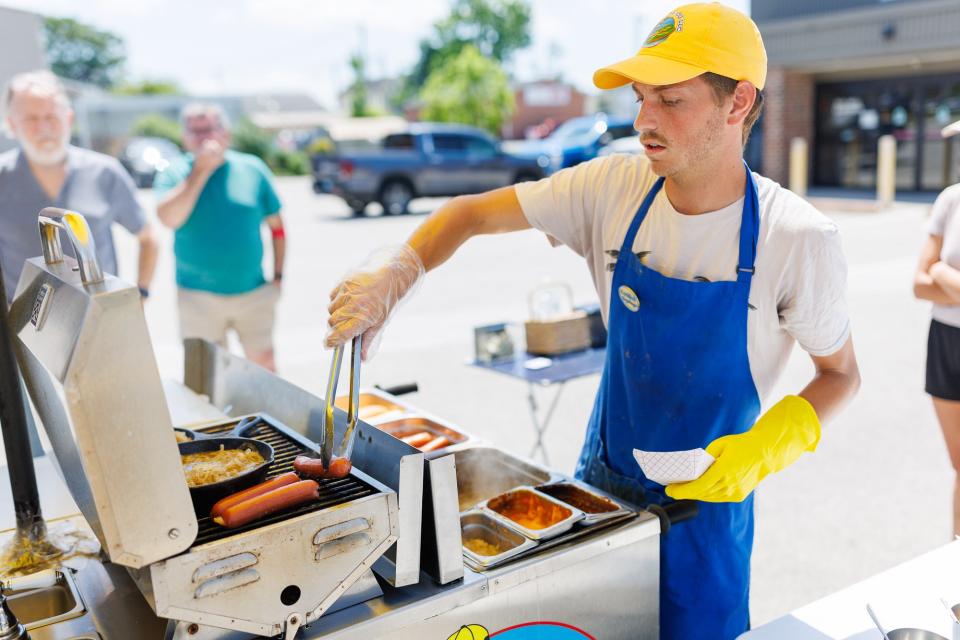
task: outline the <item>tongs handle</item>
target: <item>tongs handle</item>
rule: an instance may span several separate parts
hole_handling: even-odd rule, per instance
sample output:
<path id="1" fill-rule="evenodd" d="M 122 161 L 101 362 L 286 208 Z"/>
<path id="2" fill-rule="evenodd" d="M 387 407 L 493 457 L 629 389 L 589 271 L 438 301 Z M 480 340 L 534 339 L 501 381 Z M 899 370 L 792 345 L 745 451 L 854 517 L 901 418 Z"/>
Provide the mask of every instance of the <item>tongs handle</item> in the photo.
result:
<path id="1" fill-rule="evenodd" d="M 343 345 L 339 345 L 334 350 L 328 381 L 323 419 L 321 447 L 321 458 L 324 468 L 328 468 L 333 456 L 333 448 L 335 436 L 334 424 L 334 406 L 343 355 Z M 352 339 L 350 361 L 350 387 L 346 429 L 337 452 L 341 457 L 350 458 L 355 437 L 355 427 L 358 420 L 359 398 L 359 387 L 362 338 L 358 336 Z"/>

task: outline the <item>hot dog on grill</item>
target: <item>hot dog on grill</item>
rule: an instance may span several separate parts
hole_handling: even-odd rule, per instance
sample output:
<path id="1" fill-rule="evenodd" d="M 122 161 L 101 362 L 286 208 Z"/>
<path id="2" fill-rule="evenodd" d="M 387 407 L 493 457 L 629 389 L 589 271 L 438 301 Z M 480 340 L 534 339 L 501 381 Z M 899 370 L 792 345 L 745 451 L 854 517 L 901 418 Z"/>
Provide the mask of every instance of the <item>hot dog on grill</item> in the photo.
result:
<path id="1" fill-rule="evenodd" d="M 302 475 L 314 478 L 332 479 L 346 477 L 352 468 L 352 465 L 348 459 L 340 457 L 334 457 L 331 461 L 329 469 L 324 469 L 322 460 L 315 458 L 311 458 L 307 456 L 297 456 L 293 464 L 295 470 Z"/>
<path id="2" fill-rule="evenodd" d="M 244 490 L 230 495 L 223 498 L 213 505 L 210 514 L 211 517 L 215 517 L 220 516 L 225 509 L 251 498 L 261 495 L 273 490 L 299 481 L 300 479 L 295 472 L 287 472 Z"/>
<path id="3" fill-rule="evenodd" d="M 303 475 L 320 478 L 325 476 L 325 469 L 321 459 L 300 455 L 295 458 L 293 465 L 295 471 Z"/>
<path id="4" fill-rule="evenodd" d="M 276 512 L 291 508 L 319 498 L 319 484 L 313 480 L 302 480 L 248 499 L 233 505 L 223 510 L 219 516 L 214 517 L 214 522 L 229 529 L 239 527 Z"/>
<path id="5" fill-rule="evenodd" d="M 332 459 L 326 474 L 325 478 L 333 479 L 346 477 L 350 472 L 352 468 L 352 465 L 349 459 L 341 457 L 336 457 Z"/>

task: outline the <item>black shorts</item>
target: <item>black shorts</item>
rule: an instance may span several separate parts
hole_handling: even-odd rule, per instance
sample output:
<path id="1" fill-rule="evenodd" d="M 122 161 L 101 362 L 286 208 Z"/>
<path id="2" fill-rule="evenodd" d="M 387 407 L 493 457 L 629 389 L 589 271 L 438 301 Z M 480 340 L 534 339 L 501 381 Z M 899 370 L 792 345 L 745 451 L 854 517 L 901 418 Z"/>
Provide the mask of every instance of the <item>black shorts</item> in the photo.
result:
<path id="1" fill-rule="evenodd" d="M 960 328 L 932 320 L 928 338 L 925 391 L 933 397 L 953 401 L 960 401 Z"/>

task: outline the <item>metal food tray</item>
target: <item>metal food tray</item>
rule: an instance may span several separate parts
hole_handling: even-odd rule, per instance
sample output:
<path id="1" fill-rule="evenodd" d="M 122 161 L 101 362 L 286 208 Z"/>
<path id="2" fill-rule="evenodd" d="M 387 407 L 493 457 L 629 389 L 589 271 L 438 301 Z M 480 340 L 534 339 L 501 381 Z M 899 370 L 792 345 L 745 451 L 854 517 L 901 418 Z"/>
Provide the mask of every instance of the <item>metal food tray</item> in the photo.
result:
<path id="1" fill-rule="evenodd" d="M 625 513 L 632 513 L 633 511 L 613 498 L 602 494 L 583 483 L 572 480 L 563 479 L 555 482 L 544 483 L 536 487 L 536 491 L 548 495 L 565 504 L 579 509 L 584 513 L 584 517 L 578 524 L 585 526 L 591 526 L 601 522 L 619 517 Z M 576 505 L 567 502 L 561 497 L 550 494 L 551 487 L 568 487 L 572 487 L 574 491 L 580 491 L 599 501 L 612 505 L 615 509 L 604 512 L 590 512 Z"/>
<path id="2" fill-rule="evenodd" d="M 399 439 L 411 435 L 422 432 L 427 432 L 436 437 L 444 437 L 451 443 L 446 446 L 427 453 L 433 453 L 444 450 L 451 446 L 463 443 L 468 439 L 466 435 L 454 428 L 437 420 L 418 413 L 411 413 L 373 424 L 379 429 Z"/>
<path id="3" fill-rule="evenodd" d="M 513 545 L 508 549 L 496 555 L 488 556 L 476 553 L 463 543 L 463 553 L 466 561 L 472 566 L 483 568 L 487 568 L 501 564 L 506 561 L 535 547 L 537 543 L 515 529 L 492 517 L 488 514 L 478 509 L 472 509 L 460 514 L 462 539 L 466 540 L 469 536 L 469 530 L 479 530 L 485 538 L 494 538 L 505 541 Z"/>
<path id="4" fill-rule="evenodd" d="M 583 519 L 584 513 L 580 510 L 543 493 L 537 491 L 531 486 L 520 486 L 486 500 L 480 505 L 480 509 L 494 518 L 506 524 L 531 539 L 539 541 L 555 537 L 570 530 L 575 523 Z M 550 526 L 540 529 L 526 527 L 491 508 L 490 503 L 510 495 L 511 494 L 530 493 L 534 499 L 539 499 L 550 503 L 562 509 L 569 511 L 570 515 Z"/>
<path id="5" fill-rule="evenodd" d="M 410 408 L 375 391 L 365 390 L 359 393 L 359 406 L 358 415 L 359 419 L 372 425 L 376 425 L 382 422 L 394 420 L 410 412 Z M 350 399 L 346 396 L 336 397 L 335 406 L 346 411 Z M 375 413 L 371 414 L 369 409 L 375 407 L 381 408 Z"/>
<path id="6" fill-rule="evenodd" d="M 593 525 L 585 525 L 582 520 L 576 524 L 572 530 L 551 539 L 536 541 L 531 540 L 532 546 L 514 555 L 511 555 L 481 564 L 475 561 L 473 554 L 468 554 L 464 548 L 464 564 L 478 573 L 497 568 L 509 562 L 519 561 L 568 543 L 578 541 L 582 538 L 593 535 L 611 528 L 638 516 L 639 512 L 625 511 L 612 518 L 601 521 Z"/>

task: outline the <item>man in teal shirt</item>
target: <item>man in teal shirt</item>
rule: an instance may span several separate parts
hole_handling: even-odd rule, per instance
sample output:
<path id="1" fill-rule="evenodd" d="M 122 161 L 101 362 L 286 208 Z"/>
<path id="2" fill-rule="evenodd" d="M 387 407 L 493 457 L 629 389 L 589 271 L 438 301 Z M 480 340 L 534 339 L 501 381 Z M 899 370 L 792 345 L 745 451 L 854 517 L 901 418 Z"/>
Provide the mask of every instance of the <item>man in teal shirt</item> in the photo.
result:
<path id="1" fill-rule="evenodd" d="M 175 230 L 176 275 L 182 338 L 199 337 L 225 346 L 227 330 L 235 330 L 248 358 L 274 372 L 273 326 L 283 270 L 285 243 L 280 201 L 272 185 L 272 173 L 258 157 L 229 150 L 230 136 L 226 115 L 218 105 L 190 104 L 183 110 L 184 143 L 189 153 L 157 176 L 154 187 L 158 198 L 157 213 L 162 223 Z M 260 228 L 265 222 L 271 230 L 274 264 L 273 282 L 266 283 L 262 267 L 264 251 Z"/>

